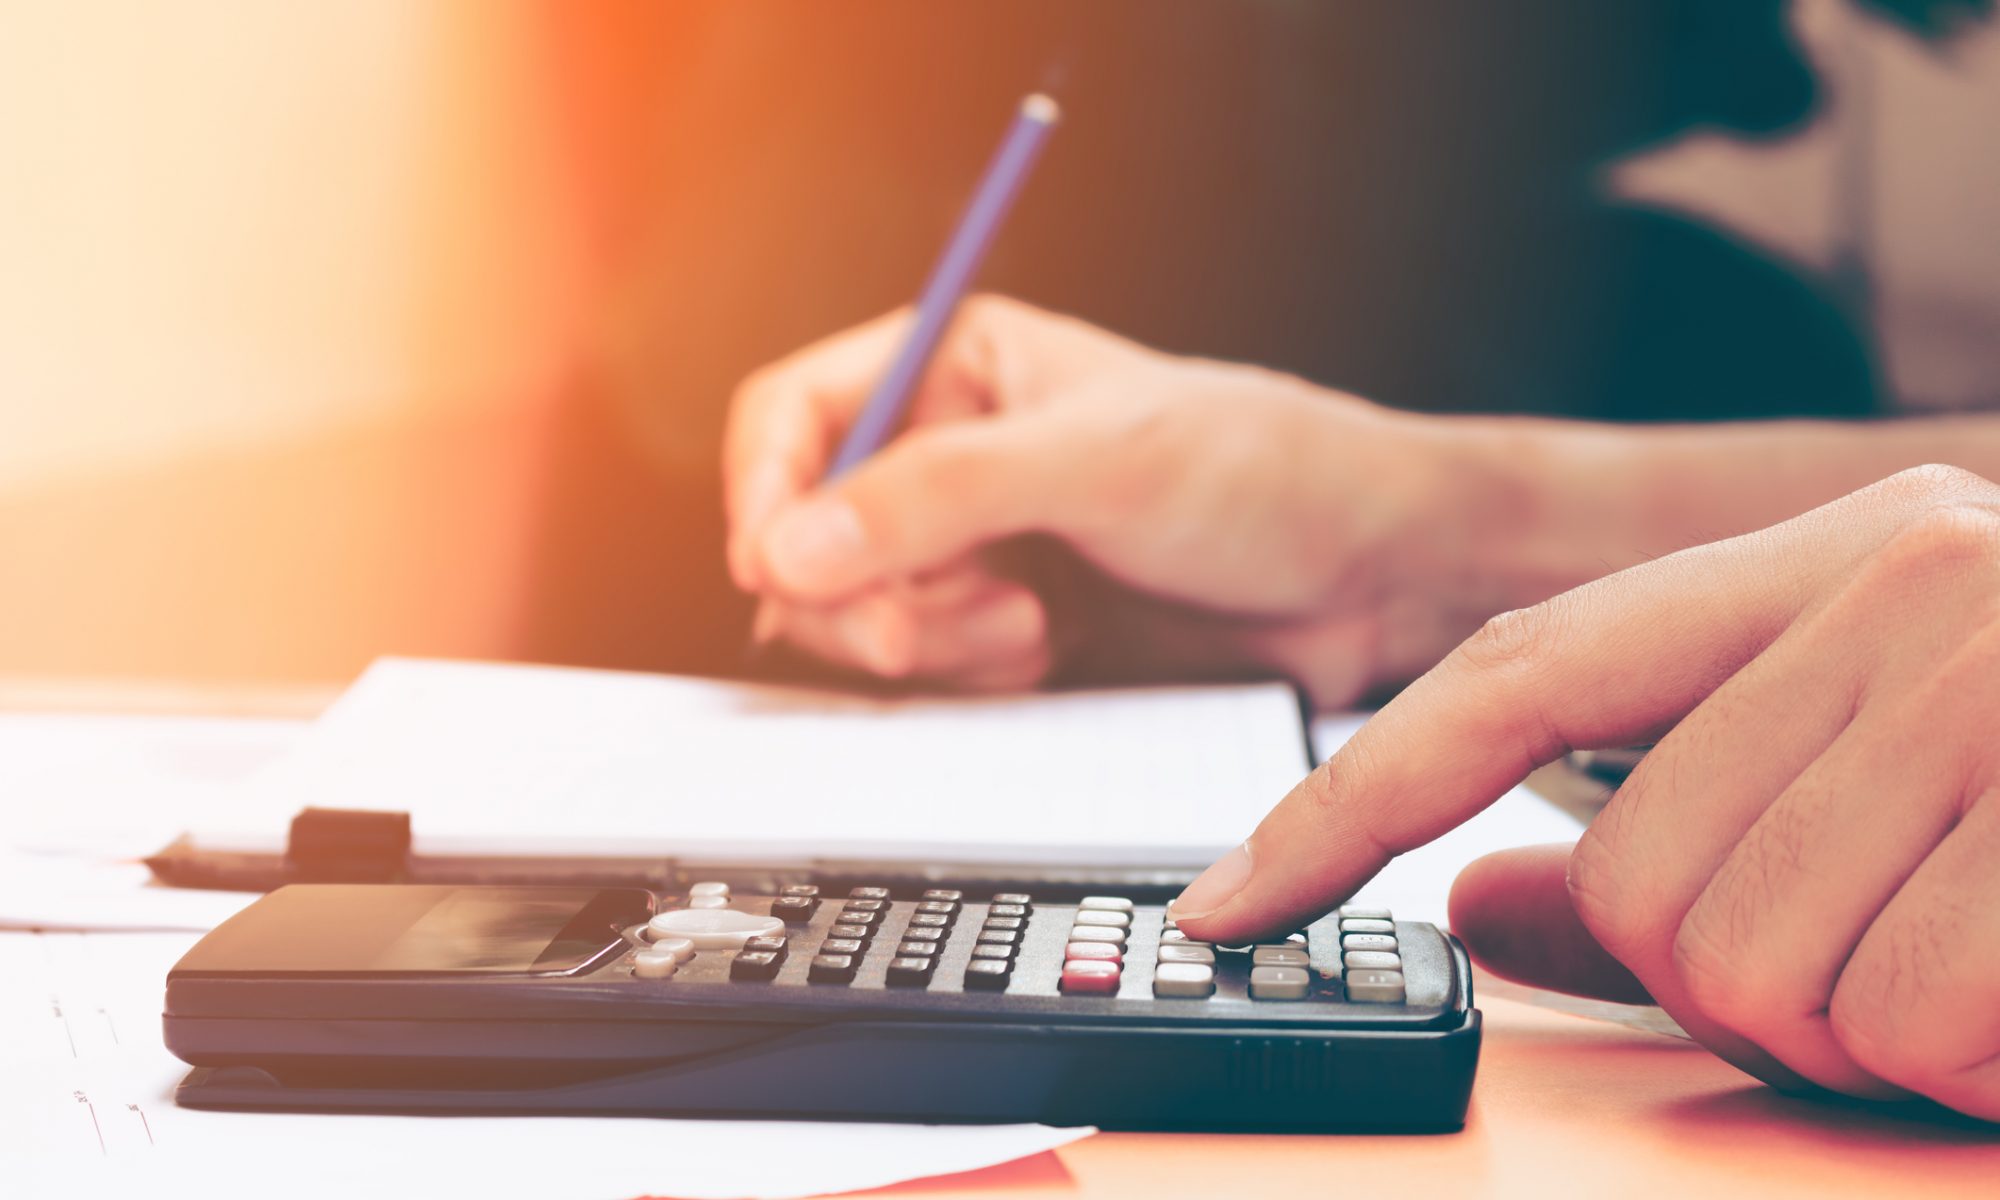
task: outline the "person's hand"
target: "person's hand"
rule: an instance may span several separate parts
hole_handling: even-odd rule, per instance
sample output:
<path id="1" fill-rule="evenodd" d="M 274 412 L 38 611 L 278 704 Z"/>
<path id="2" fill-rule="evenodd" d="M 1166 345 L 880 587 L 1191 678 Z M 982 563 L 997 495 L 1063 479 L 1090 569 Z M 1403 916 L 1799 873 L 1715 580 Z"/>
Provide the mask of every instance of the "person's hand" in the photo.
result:
<path id="1" fill-rule="evenodd" d="M 1434 519 L 1465 475 L 1427 445 L 1424 422 L 1260 369 L 1162 355 L 1079 322 L 995 297 L 965 303 L 914 401 L 907 431 L 862 466 L 825 488 L 817 482 L 836 445 L 905 336 L 909 315 L 898 312 L 822 342 L 752 375 L 733 400 L 724 458 L 731 572 L 738 585 L 763 597 L 765 629 L 830 662 L 870 673 L 966 689 L 1020 688 L 1053 672 L 1090 681 L 1287 674 L 1327 703 L 1346 701 L 1382 680 L 1410 678 L 1494 609 L 1473 587 L 1427 576 L 1416 562 L 1449 562 L 1466 523 Z"/>
<path id="2" fill-rule="evenodd" d="M 1576 846 L 1493 855 L 1465 871 L 1454 890 L 1451 921 L 1474 955 L 1499 975 L 1624 1001 L 1651 997 L 1716 1053 L 1765 1080 L 1877 1098 L 1915 1092 L 1982 1119 L 2000 1119 L 2000 486 L 1945 467 L 1903 473 L 1779 526 L 1635 567 L 1490 623 L 1386 707 L 1176 902 L 1182 929 L 1225 944 L 1296 926 L 1350 894 L 1394 855 L 1435 838 L 1568 749 L 1658 743 Z"/>

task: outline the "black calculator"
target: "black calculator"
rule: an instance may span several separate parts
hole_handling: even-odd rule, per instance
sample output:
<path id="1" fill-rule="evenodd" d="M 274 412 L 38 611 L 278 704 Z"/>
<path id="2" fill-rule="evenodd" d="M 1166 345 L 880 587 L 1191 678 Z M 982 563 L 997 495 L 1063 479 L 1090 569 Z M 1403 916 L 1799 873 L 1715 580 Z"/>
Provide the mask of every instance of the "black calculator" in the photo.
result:
<path id="1" fill-rule="evenodd" d="M 164 1021 L 167 1048 L 196 1068 L 177 1089 L 178 1102 L 195 1108 L 625 1114 L 955 1122 L 1038 1122 L 1135 1130 L 1438 1131 L 1462 1126 L 1477 1062 L 1480 1028 L 1463 947 L 1439 929 L 1357 903 L 1265 944 L 1223 947 L 1194 940 L 1175 927 L 1168 908 L 1110 894 L 1051 901 L 1023 891 L 974 895 L 954 888 L 784 886 L 778 895 L 733 894 L 729 884 L 709 881 L 670 895 L 634 888 L 294 885 L 274 891 L 204 937 L 168 975 Z"/>

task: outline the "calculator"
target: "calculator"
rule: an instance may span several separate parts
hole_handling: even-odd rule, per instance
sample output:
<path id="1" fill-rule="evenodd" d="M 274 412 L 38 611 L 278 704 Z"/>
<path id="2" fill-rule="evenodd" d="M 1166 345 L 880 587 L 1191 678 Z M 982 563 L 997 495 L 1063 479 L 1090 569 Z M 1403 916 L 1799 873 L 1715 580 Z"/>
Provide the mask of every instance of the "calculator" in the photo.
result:
<path id="1" fill-rule="evenodd" d="M 169 973 L 163 1021 L 167 1048 L 195 1068 L 176 1091 L 179 1104 L 201 1108 L 486 1113 L 603 1113 L 946 1122 L 1038 1122 L 1132 1130 L 1443 1131 L 1463 1125 L 1481 1033 L 1464 949 L 1444 931 L 1354 903 L 1287 935 L 1243 947 L 1201 943 L 1175 927 L 1169 908 L 1110 894 L 1050 900 L 1027 892 L 972 893 L 952 887 L 784 885 L 776 894 L 734 894 L 726 882 L 697 882 L 669 895 L 638 888 L 291 885 L 268 894 L 203 938 Z"/>

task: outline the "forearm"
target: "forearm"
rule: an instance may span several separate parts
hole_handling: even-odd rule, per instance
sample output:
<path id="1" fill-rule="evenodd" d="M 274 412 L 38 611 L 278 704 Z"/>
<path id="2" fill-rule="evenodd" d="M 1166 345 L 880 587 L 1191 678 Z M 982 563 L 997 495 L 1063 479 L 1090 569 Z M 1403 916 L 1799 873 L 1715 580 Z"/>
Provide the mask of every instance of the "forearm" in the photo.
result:
<path id="1" fill-rule="evenodd" d="M 1456 484 L 1485 499 L 1473 503 L 1477 535 L 1461 548 L 1471 565 L 1467 582 L 1494 611 L 1525 605 L 1615 570 L 1685 548 L 1775 524 L 1908 467 L 1936 461 L 2000 479 L 2000 414 L 1862 422 L 1801 421 L 1669 426 L 1617 426 L 1532 418 L 1445 418 L 1433 431 L 1458 465 Z"/>

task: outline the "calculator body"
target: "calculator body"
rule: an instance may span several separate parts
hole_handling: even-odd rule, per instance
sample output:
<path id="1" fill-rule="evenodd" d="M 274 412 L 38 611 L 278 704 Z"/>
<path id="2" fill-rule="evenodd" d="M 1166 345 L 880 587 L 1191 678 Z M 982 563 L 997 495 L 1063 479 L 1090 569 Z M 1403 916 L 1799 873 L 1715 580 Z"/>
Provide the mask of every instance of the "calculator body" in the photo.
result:
<path id="1" fill-rule="evenodd" d="M 1122 1129 L 1275 1131 L 1452 1130 L 1463 1124 L 1481 1035 L 1463 948 L 1436 927 L 1348 909 L 1265 947 L 1210 947 L 1179 934 L 1161 907 L 1102 897 L 1052 904 L 1027 895 L 974 898 L 942 887 L 912 894 L 737 896 L 657 894 L 639 889 L 297 885 L 271 893 L 209 935 L 169 974 L 164 1025 L 168 1049 L 195 1067 L 176 1094 L 189 1107 L 439 1112 L 602 1113 L 955 1122 L 1038 1122 Z"/>

